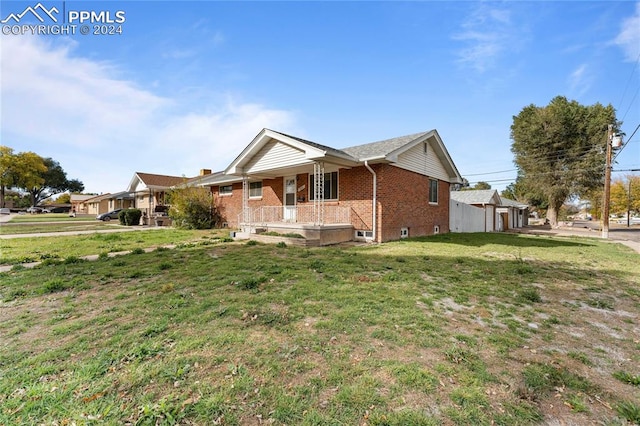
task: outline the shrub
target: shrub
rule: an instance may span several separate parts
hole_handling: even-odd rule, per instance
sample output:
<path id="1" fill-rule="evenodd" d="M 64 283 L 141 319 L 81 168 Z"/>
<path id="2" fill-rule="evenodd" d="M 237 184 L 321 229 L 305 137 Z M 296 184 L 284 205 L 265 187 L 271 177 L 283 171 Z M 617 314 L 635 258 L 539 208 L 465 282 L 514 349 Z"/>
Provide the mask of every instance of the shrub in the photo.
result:
<path id="1" fill-rule="evenodd" d="M 118 214 L 120 225 L 131 226 L 139 225 L 142 214 L 141 210 L 134 208 L 124 209 Z"/>
<path id="2" fill-rule="evenodd" d="M 53 279 L 48 281 L 43 284 L 42 288 L 42 292 L 46 294 L 48 293 L 52 293 L 59 292 L 64 290 L 68 287 L 67 286 L 63 280 L 58 278 L 57 279 Z"/>
<path id="3" fill-rule="evenodd" d="M 169 210 L 169 215 L 173 221 L 175 227 L 183 229 L 211 229 L 218 221 L 218 215 L 213 203 L 211 192 L 201 187 L 185 186 L 172 190 L 168 195 L 171 206 Z"/>

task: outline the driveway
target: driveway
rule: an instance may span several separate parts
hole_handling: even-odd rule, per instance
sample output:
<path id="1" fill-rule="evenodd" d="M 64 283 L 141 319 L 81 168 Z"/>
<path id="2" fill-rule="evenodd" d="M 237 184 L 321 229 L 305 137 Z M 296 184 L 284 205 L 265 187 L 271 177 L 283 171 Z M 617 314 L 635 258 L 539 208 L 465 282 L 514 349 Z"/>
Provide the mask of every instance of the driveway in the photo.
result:
<path id="1" fill-rule="evenodd" d="M 524 228 L 512 230 L 515 232 L 564 236 L 577 236 L 593 238 L 601 238 L 601 223 L 598 221 L 575 221 L 569 226 L 561 226 L 557 228 L 552 228 L 548 226 L 531 226 Z M 640 225 L 633 225 L 628 228 L 624 225 L 615 223 L 610 223 L 608 241 L 617 242 L 625 245 L 640 253 Z"/>

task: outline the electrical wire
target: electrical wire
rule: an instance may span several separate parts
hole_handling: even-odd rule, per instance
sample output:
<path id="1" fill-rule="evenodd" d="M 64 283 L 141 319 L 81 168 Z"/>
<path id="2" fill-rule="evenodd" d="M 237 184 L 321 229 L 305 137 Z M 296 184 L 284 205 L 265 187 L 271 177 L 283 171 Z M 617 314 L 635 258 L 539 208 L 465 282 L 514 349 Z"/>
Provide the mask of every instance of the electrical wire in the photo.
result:
<path id="1" fill-rule="evenodd" d="M 622 151 L 631 141 L 636 133 L 640 127 L 640 124 L 638 124 L 632 134 L 622 146 L 616 153 L 614 157 L 613 155 L 612 161 L 614 161 Z"/>
<path id="2" fill-rule="evenodd" d="M 631 72 L 628 80 L 620 100 L 618 104 L 621 108 L 622 107 L 622 103 L 635 73 L 636 69 L 637 69 L 640 62 L 640 54 L 638 54 L 638 56 L 636 60 L 633 68 Z M 621 121 L 624 121 L 624 119 L 631 106 L 632 105 L 636 95 L 637 95 L 638 91 L 636 91 L 636 94 L 630 103 L 629 107 L 625 113 Z M 620 109 L 619 107 L 618 110 Z"/>

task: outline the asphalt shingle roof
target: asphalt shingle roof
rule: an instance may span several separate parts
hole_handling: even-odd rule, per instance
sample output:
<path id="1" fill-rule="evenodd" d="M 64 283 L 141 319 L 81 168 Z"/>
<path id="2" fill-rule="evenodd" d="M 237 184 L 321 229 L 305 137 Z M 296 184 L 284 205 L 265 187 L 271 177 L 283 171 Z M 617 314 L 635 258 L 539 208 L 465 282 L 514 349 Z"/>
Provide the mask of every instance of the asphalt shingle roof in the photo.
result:
<path id="1" fill-rule="evenodd" d="M 147 187 L 153 186 L 158 187 L 171 187 L 182 183 L 188 178 L 182 177 L 172 176 L 153 174 L 148 173 L 136 172 L 137 175 L 143 182 Z"/>
<path id="2" fill-rule="evenodd" d="M 490 204 L 495 201 L 491 199 L 495 196 L 493 195 L 497 196 L 497 190 L 468 190 L 466 191 L 452 191 L 450 194 L 450 198 L 457 201 L 467 204 Z"/>
<path id="3" fill-rule="evenodd" d="M 342 151 L 359 160 L 370 158 L 383 157 L 395 150 L 430 132 L 422 132 L 420 133 L 412 134 L 384 140 L 345 148 Z"/>

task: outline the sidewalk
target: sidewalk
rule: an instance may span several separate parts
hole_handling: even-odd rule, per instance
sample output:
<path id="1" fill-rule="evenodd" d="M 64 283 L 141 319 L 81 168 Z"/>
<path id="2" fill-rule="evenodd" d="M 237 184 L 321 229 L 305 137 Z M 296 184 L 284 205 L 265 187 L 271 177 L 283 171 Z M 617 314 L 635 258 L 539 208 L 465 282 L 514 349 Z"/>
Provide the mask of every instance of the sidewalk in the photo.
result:
<path id="1" fill-rule="evenodd" d="M 614 243 L 619 243 L 629 247 L 640 254 L 640 241 L 638 241 L 618 235 L 614 232 L 609 232 L 609 239 L 603 240 L 601 236 L 601 231 L 589 228 L 575 227 L 566 227 L 552 228 L 548 226 L 528 226 L 528 227 L 509 230 L 506 232 L 539 235 L 544 235 L 568 237 L 573 236 L 588 238 L 593 238 Z"/>
<path id="2" fill-rule="evenodd" d="M 110 229 L 98 230 L 76 231 L 67 231 L 44 233 L 9 234 L 0 235 L 0 239 L 28 238 L 35 237 L 53 237 L 60 236 L 79 235 L 99 233 L 113 233 L 124 232 L 141 231 L 159 229 L 173 229 L 169 227 L 165 227 L 145 226 L 142 225 L 134 227 L 126 227 Z"/>

